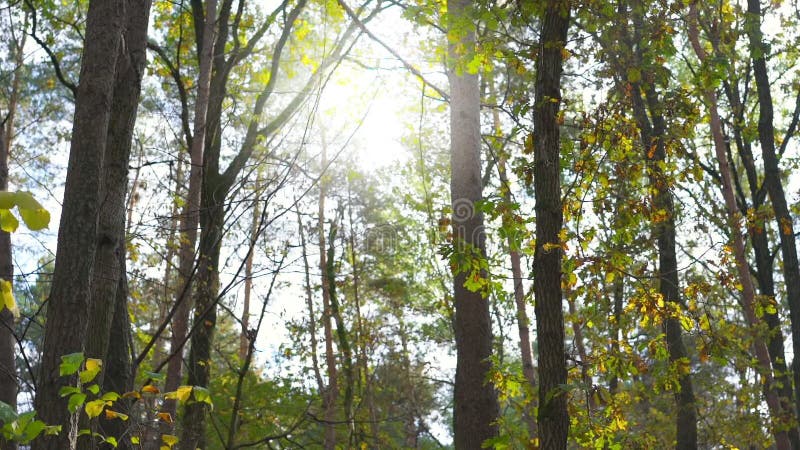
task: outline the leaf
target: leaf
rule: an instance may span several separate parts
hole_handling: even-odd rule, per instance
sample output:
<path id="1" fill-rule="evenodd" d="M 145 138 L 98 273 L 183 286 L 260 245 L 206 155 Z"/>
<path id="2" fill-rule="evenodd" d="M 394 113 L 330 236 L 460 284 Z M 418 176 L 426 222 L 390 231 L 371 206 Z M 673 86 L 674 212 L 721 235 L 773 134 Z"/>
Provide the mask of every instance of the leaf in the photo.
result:
<path id="1" fill-rule="evenodd" d="M 76 393 L 80 393 L 81 391 L 78 387 L 72 386 L 63 386 L 59 391 L 60 398 L 61 397 L 65 397 Z"/>
<path id="2" fill-rule="evenodd" d="M 105 412 L 105 418 L 110 420 L 111 419 L 119 419 L 123 421 L 124 421 L 128 420 L 129 416 L 125 414 L 114 411 L 110 409 L 106 409 Z"/>
<path id="3" fill-rule="evenodd" d="M 86 398 L 86 394 L 82 393 L 76 393 L 69 398 L 68 406 L 68 410 L 72 413 L 78 410 L 78 409 L 84 402 Z"/>
<path id="4" fill-rule="evenodd" d="M 85 411 L 90 418 L 94 418 L 100 415 L 103 411 L 103 410 L 107 403 L 106 400 L 99 399 L 88 402 L 85 407 Z"/>
<path id="5" fill-rule="evenodd" d="M 0 305 L 0 310 L 7 308 L 16 317 L 18 317 L 19 313 L 17 306 L 12 293 L 12 286 L 10 282 L 6 280 L 0 279 L 0 301 L 2 301 L 2 305 Z"/>
<path id="6" fill-rule="evenodd" d="M 84 354 L 81 352 L 61 356 L 61 363 L 59 368 L 60 376 L 66 376 L 75 374 L 79 369 L 84 360 Z"/>
<path id="7" fill-rule="evenodd" d="M 8 423 L 12 422 L 18 418 L 18 416 L 14 409 L 9 405 L 5 403 L 0 401 L 0 422 Z"/>
<path id="8" fill-rule="evenodd" d="M 168 434 L 164 434 L 163 436 L 162 434 L 162 441 L 170 448 L 172 448 L 178 441 L 178 437 L 173 435 Z"/>
<path id="9" fill-rule="evenodd" d="M 91 392 L 91 393 L 96 395 L 99 393 L 100 389 L 99 385 L 97 384 L 92 384 L 91 386 L 87 387 L 87 391 Z"/>
<path id="10" fill-rule="evenodd" d="M 42 208 L 34 209 L 24 209 L 20 207 L 19 210 L 20 215 L 28 228 L 33 231 L 36 231 L 44 229 L 48 227 L 50 220 L 50 213 L 46 210 Z"/>
<path id="11" fill-rule="evenodd" d="M 171 414 L 167 412 L 159 412 L 157 415 L 158 418 L 164 422 L 171 424 L 173 421 Z"/>
<path id="12" fill-rule="evenodd" d="M 19 222 L 15 216 L 7 209 L 0 209 L 0 229 L 5 232 L 12 233 L 16 231 L 19 225 Z M 0 192 L 1 195 L 4 192 Z"/>
<path id="13" fill-rule="evenodd" d="M 95 379 L 98 374 L 100 373 L 102 365 L 102 361 L 98 359 L 92 358 L 88 358 L 85 365 L 86 369 L 80 372 L 79 376 L 82 383 L 87 383 Z"/>
<path id="14" fill-rule="evenodd" d="M 153 385 L 149 384 L 144 386 L 141 390 L 145 393 L 157 394 L 160 392 L 158 388 Z"/>
<path id="15" fill-rule="evenodd" d="M 139 399 L 141 398 L 141 394 L 137 391 L 130 391 L 132 392 L 127 392 L 122 395 L 122 398 L 132 398 Z"/>
<path id="16" fill-rule="evenodd" d="M 629 68 L 627 71 L 627 78 L 629 82 L 634 83 L 641 81 L 641 71 L 637 68 Z"/>
<path id="17" fill-rule="evenodd" d="M 117 400 L 121 397 L 118 393 L 114 392 L 106 392 L 108 393 L 104 393 L 102 397 L 100 398 L 106 401 L 110 401 L 112 402 Z"/>
<path id="18" fill-rule="evenodd" d="M 200 386 L 193 386 L 194 397 L 197 402 L 203 402 L 209 404 L 213 408 L 213 404 L 210 393 L 207 389 Z"/>
<path id="19" fill-rule="evenodd" d="M 107 437 L 103 439 L 105 440 L 104 441 L 109 444 L 113 447 L 116 448 L 118 447 L 118 443 L 115 437 Z"/>
<path id="20" fill-rule="evenodd" d="M 8 210 L 14 207 L 16 203 L 16 193 L 5 191 L 0 191 L 0 209 Z"/>
<path id="21" fill-rule="evenodd" d="M 42 205 L 36 200 L 30 192 L 21 191 L 23 192 L 19 192 L 13 193 L 15 203 L 19 209 L 25 209 L 29 210 L 42 209 Z"/>
<path id="22" fill-rule="evenodd" d="M 193 387 L 191 386 L 184 385 L 179 387 L 178 387 L 176 391 L 168 393 L 165 396 L 166 399 L 176 399 L 181 402 L 184 402 L 188 400 L 191 394 Z"/>
<path id="23" fill-rule="evenodd" d="M 141 442 L 140 441 L 139 437 L 135 436 L 132 436 L 130 439 L 131 443 L 137 445 Z"/>

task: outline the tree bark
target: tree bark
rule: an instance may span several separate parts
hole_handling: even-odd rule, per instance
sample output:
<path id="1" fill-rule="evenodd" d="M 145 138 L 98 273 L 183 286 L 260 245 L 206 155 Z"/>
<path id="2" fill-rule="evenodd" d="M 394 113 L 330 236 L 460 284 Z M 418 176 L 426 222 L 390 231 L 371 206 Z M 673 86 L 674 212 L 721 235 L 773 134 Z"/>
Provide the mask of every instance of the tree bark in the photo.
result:
<path id="1" fill-rule="evenodd" d="M 17 403 L 16 399 L 18 390 L 16 371 L 15 356 L 14 315 L 5 307 L 0 313 L 0 400 L 16 410 Z M 13 265 L 10 233 L 0 230 L 0 278 L 9 282 L 13 282 Z M 0 191 L 8 190 L 8 161 L 10 146 L 10 140 L 6 137 L 7 123 L 1 123 L 0 128 Z M 4 450 L 16 450 L 17 444 L 5 441 L 0 447 Z M 6 117 L 6 121 L 10 120 L 10 114 Z"/>
<path id="2" fill-rule="evenodd" d="M 52 287 L 48 301 L 47 316 L 39 382 L 34 404 L 40 418 L 47 424 L 64 426 L 59 436 L 43 436 L 34 441 L 31 447 L 35 450 L 62 450 L 70 448 L 70 439 L 78 431 L 71 428 L 66 398 L 59 397 L 60 387 L 73 384 L 75 378 L 59 376 L 60 357 L 66 354 L 83 351 L 88 328 L 94 264 L 97 242 L 97 223 L 101 200 L 99 195 L 115 79 L 115 70 L 124 24 L 125 3 L 121 0 L 94 0 L 89 3 L 80 81 L 77 92 L 71 144 Z"/>
<path id="3" fill-rule="evenodd" d="M 754 329 L 758 327 L 759 321 L 755 313 L 755 290 L 750 276 L 740 224 L 741 216 L 738 212 L 727 155 L 721 120 L 718 113 L 716 93 L 711 88 L 705 88 L 703 93 L 710 117 L 710 125 L 715 153 L 718 160 L 719 170 L 722 180 L 722 191 L 727 212 L 727 218 L 733 241 L 733 254 L 737 271 L 742 288 L 742 303 L 744 316 L 749 326 Z M 754 332 L 753 346 L 764 388 L 764 392 L 772 424 L 771 430 L 778 450 L 789 450 L 791 446 L 785 427 L 790 416 L 781 403 L 774 381 L 770 356 L 764 339 Z M 691 3 L 688 19 L 688 33 L 691 44 L 700 61 L 705 63 L 707 55 L 699 40 L 696 3 Z"/>
<path id="4" fill-rule="evenodd" d="M 635 118 L 639 129 L 647 165 L 648 176 L 654 193 L 652 200 L 654 210 L 666 212 L 666 219 L 651 223 L 657 240 L 659 258 L 658 273 L 658 290 L 663 300 L 679 311 L 684 308 L 680 296 L 680 289 L 676 251 L 676 236 L 674 203 L 670 189 L 671 184 L 666 173 L 661 168 L 661 164 L 666 161 L 666 127 L 662 112 L 662 107 L 652 84 L 648 79 L 650 74 L 643 70 L 645 78 L 645 87 L 633 82 L 631 94 Z M 675 393 L 676 407 L 676 449 L 697 449 L 697 411 L 691 375 L 691 364 L 683 341 L 680 320 L 668 314 L 663 323 L 670 363 L 678 366 L 678 389 Z M 642 89 L 646 99 L 642 99 Z"/>
<path id="5" fill-rule="evenodd" d="M 536 81 L 534 111 L 534 182 L 536 221 L 536 244 L 533 269 L 536 319 L 539 348 L 539 411 L 538 415 L 541 449 L 565 449 L 569 426 L 567 407 L 567 396 L 562 387 L 567 381 L 565 338 L 561 282 L 562 244 L 559 236 L 563 223 L 560 176 L 560 133 L 558 119 L 561 100 L 560 83 L 563 70 L 563 58 L 562 51 L 565 47 L 570 17 L 570 0 L 560 0 L 547 3 L 542 17 L 539 50 L 536 68 Z"/>
<path id="6" fill-rule="evenodd" d="M 202 2 L 193 2 L 195 21 L 203 18 L 202 24 L 195 23 L 195 28 L 204 30 L 197 37 L 200 45 L 198 60 L 199 65 L 198 90 L 194 111 L 193 135 L 190 156 L 189 185 L 185 205 L 182 212 L 180 224 L 181 234 L 179 254 L 179 268 L 180 284 L 176 294 L 177 309 L 173 321 L 170 355 L 164 389 L 169 392 L 178 388 L 182 379 L 183 348 L 188 332 L 189 316 L 192 306 L 192 295 L 195 264 L 195 248 L 197 241 L 197 231 L 200 219 L 201 193 L 203 181 L 204 155 L 208 125 L 207 117 L 210 101 L 210 86 L 214 57 L 214 32 L 217 13 L 217 0 L 207 0 L 205 14 L 203 14 Z M 164 411 L 175 416 L 177 406 L 174 400 L 167 400 L 164 405 Z"/>
<path id="7" fill-rule="evenodd" d="M 795 389 L 795 408 L 789 408 L 793 413 L 795 420 L 800 412 L 800 348 L 800 267 L 798 261 L 793 220 L 787 202 L 783 186 L 778 156 L 776 153 L 773 118 L 773 108 L 768 70 L 766 64 L 766 55 L 769 51 L 763 40 L 761 29 L 762 8 L 758 0 L 748 0 L 745 29 L 749 38 L 755 80 L 758 96 L 759 113 L 758 132 L 765 172 L 764 181 L 774 211 L 779 235 L 787 302 L 789 306 L 794 357 L 793 370 Z"/>
<path id="8" fill-rule="evenodd" d="M 457 258 L 486 258 L 483 214 L 476 208 L 482 197 L 480 120 L 480 93 L 478 75 L 467 72 L 465 63 L 475 50 L 475 27 L 472 15 L 472 2 L 465 0 L 448 0 L 447 4 L 451 29 L 464 35 L 458 36 L 457 42 L 451 41 L 448 48 L 450 63 L 447 73 L 450 86 L 450 150 L 452 222 L 454 252 Z M 480 292 L 471 290 L 465 286 L 469 276 L 485 277 L 486 273 L 472 274 L 470 269 L 456 268 L 454 274 L 455 338 L 457 356 L 454 395 L 454 444 L 457 449 L 480 449 L 483 442 L 497 435 L 496 421 L 499 413 L 496 391 L 488 379 L 491 368 L 492 345 L 493 341 L 488 299 Z"/>

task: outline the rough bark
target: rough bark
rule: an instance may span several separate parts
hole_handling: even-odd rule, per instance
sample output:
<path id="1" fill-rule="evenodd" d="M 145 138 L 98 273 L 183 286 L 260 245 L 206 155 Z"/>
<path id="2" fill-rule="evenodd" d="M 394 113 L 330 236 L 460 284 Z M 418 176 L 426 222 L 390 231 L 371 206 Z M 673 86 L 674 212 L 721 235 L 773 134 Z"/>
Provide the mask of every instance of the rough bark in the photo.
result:
<path id="1" fill-rule="evenodd" d="M 764 182 L 774 211 L 779 235 L 787 302 L 789 306 L 794 357 L 793 368 L 795 391 L 795 406 L 793 414 L 795 419 L 800 411 L 800 360 L 796 355 L 800 355 L 800 267 L 798 261 L 793 219 L 789 210 L 783 185 L 778 156 L 776 152 L 773 118 L 773 108 L 768 70 L 766 64 L 766 56 L 769 50 L 763 39 L 761 28 L 761 7 L 758 0 L 748 0 L 745 29 L 748 35 L 750 44 L 750 53 L 752 57 L 755 82 L 757 90 L 759 111 L 758 132 L 764 166 Z"/>
<path id="2" fill-rule="evenodd" d="M 448 72 L 450 91 L 450 150 L 452 222 L 454 252 L 468 258 L 485 258 L 485 238 L 482 213 L 476 208 L 477 202 L 482 201 L 480 119 L 480 93 L 478 75 L 466 72 L 465 63 L 475 48 L 475 27 L 471 14 L 472 2 L 464 0 L 449 0 L 447 4 L 451 28 L 463 34 L 449 44 L 449 58 L 451 62 Z M 453 299 L 455 306 L 455 341 L 457 354 L 453 414 L 455 447 L 461 449 L 480 449 L 483 442 L 497 435 L 496 422 L 499 410 L 495 389 L 487 379 L 491 370 L 492 336 L 489 302 L 480 292 L 468 289 L 465 284 L 471 275 L 469 269 L 457 269 L 454 273 Z"/>
<path id="3" fill-rule="evenodd" d="M 727 214 L 727 220 L 732 237 L 734 261 L 742 288 L 742 303 L 745 320 L 752 329 L 758 328 L 759 320 L 755 313 L 755 292 L 748 266 L 743 238 L 740 228 L 741 216 L 738 212 L 733 186 L 731 172 L 727 157 L 725 139 L 722 129 L 722 123 L 718 113 L 716 93 L 711 88 L 705 88 L 703 94 L 710 118 L 710 125 L 715 153 L 718 160 L 720 175 L 722 179 L 722 191 Z M 784 409 L 775 386 L 769 352 L 763 338 L 754 332 L 753 347 L 764 389 L 764 393 L 771 420 L 771 430 L 776 446 L 779 450 L 787 450 L 792 447 L 786 431 L 786 420 L 792 415 Z M 700 42 L 697 21 L 697 6 L 692 2 L 688 18 L 688 32 L 690 43 L 701 62 L 707 61 L 707 55 Z"/>
<path id="4" fill-rule="evenodd" d="M 70 448 L 70 438 L 76 430 L 71 430 L 66 398 L 57 395 L 61 387 L 72 384 L 74 380 L 59 376 L 60 357 L 66 354 L 83 351 L 88 323 L 94 263 L 97 241 L 97 221 L 101 200 L 99 194 L 115 78 L 115 68 L 124 25 L 125 3 L 121 0 L 92 0 L 88 10 L 80 81 L 77 91 L 72 137 L 60 226 L 54 274 L 47 310 L 47 319 L 38 388 L 34 404 L 39 416 L 45 423 L 62 425 L 64 430 L 57 436 L 43 436 L 33 442 L 33 450 L 62 450 Z"/>
<path id="5" fill-rule="evenodd" d="M 563 58 L 562 51 L 566 43 L 570 12 L 570 4 L 568 0 L 548 2 L 543 12 L 537 65 L 534 111 L 534 182 L 536 221 L 536 244 L 533 269 L 536 319 L 539 348 L 539 397 L 540 401 L 538 417 L 541 449 L 565 449 L 569 425 L 567 409 L 567 394 L 561 390 L 567 379 L 561 277 L 562 249 L 559 235 L 563 222 L 560 177 L 560 133 L 558 119 L 561 100 L 560 83 L 563 70 Z"/>

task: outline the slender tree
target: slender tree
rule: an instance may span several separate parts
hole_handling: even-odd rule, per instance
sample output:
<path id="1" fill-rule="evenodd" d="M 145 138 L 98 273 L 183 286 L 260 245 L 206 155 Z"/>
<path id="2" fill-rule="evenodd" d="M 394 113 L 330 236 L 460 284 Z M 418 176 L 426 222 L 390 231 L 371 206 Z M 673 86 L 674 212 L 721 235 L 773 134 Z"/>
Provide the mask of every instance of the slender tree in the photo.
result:
<path id="1" fill-rule="evenodd" d="M 467 71 L 465 62 L 475 50 L 475 27 L 472 17 L 472 2 L 464 0 L 448 0 L 448 9 L 451 38 L 448 50 L 450 62 L 447 72 L 450 86 L 450 186 L 453 215 L 452 223 L 454 252 L 457 258 L 485 258 L 485 238 L 482 213 L 476 207 L 482 198 L 482 184 L 480 156 L 480 92 L 478 75 Z M 487 377 L 491 370 L 492 336 L 489 302 L 481 292 L 464 285 L 474 276 L 482 277 L 486 274 L 473 274 L 469 268 L 459 267 L 454 272 L 453 298 L 455 305 L 455 317 L 454 322 L 457 357 L 454 398 L 454 441 L 456 448 L 479 449 L 483 442 L 497 435 L 496 420 L 498 416 L 497 394 Z"/>
<path id="2" fill-rule="evenodd" d="M 571 5 L 569 0 L 560 0 L 546 3 L 541 14 L 541 29 L 536 71 L 534 110 L 534 182 L 536 221 L 536 244 L 533 270 L 536 318 L 539 354 L 539 402 L 538 418 L 541 449 L 566 449 L 569 422 L 567 408 L 567 395 L 563 388 L 567 381 L 564 323 L 561 280 L 562 244 L 560 236 L 563 220 L 560 174 L 560 148 L 559 111 L 561 103 L 561 77 L 563 70 L 563 51 L 566 45 Z"/>

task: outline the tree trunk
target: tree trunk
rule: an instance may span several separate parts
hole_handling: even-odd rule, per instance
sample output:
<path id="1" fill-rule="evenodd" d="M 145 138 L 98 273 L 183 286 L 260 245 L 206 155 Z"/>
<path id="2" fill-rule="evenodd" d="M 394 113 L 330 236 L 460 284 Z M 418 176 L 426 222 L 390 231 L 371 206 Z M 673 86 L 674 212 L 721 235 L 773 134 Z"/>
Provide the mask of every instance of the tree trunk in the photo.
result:
<path id="1" fill-rule="evenodd" d="M 734 141 L 744 169 L 750 189 L 751 206 L 756 212 L 763 205 L 764 197 L 758 178 L 758 174 L 750 143 L 743 139 L 744 113 L 736 86 L 725 81 L 723 85 L 734 115 L 733 128 Z M 794 397 L 792 381 L 785 354 L 784 339 L 779 311 L 771 312 L 765 309 L 763 317 L 768 326 L 769 334 L 767 345 L 774 370 L 776 383 L 781 400 L 785 408 L 794 409 L 792 404 Z M 756 277 L 761 295 L 776 302 L 774 274 L 774 260 L 771 254 L 768 234 L 764 226 L 755 223 L 747 228 L 755 257 Z M 789 437 L 793 448 L 800 448 L 800 437 L 797 426 L 789 429 Z M 747 213 L 747 205 L 743 204 L 741 208 L 742 215 Z"/>
<path id="2" fill-rule="evenodd" d="M 339 393 L 337 368 L 333 345 L 332 312 L 330 298 L 330 285 L 328 278 L 327 252 L 325 234 L 325 204 L 327 185 L 325 178 L 325 171 L 328 165 L 327 154 L 327 146 L 323 130 L 321 134 L 322 140 L 322 153 L 320 162 L 322 174 L 319 184 L 320 190 L 318 208 L 319 258 L 319 267 L 321 274 L 321 286 L 323 305 L 323 322 L 325 345 L 326 363 L 328 379 L 327 387 L 323 395 L 323 400 L 325 427 L 324 446 L 325 450 L 334 450 L 336 446 L 335 409 Z"/>
<path id="3" fill-rule="evenodd" d="M 192 305 L 192 295 L 195 264 L 195 248 L 197 240 L 197 231 L 200 219 L 201 193 L 203 181 L 204 155 L 208 125 L 207 121 L 210 93 L 210 83 L 214 57 L 214 32 L 217 13 L 217 0 L 207 0 L 205 16 L 202 10 L 202 3 L 198 2 L 200 8 L 195 8 L 195 22 L 199 18 L 204 18 L 202 25 L 195 23 L 195 27 L 203 30 L 202 35 L 198 35 L 200 47 L 198 58 L 199 62 L 198 91 L 194 111 L 193 135 L 190 156 L 189 184 L 186 201 L 181 217 L 181 236 L 179 254 L 179 268 L 180 284 L 176 294 L 177 309 L 173 319 L 171 347 L 165 386 L 167 392 L 174 391 L 180 384 L 182 376 L 183 348 L 188 333 L 189 315 Z M 177 406 L 174 400 L 167 400 L 164 405 L 164 411 L 175 416 Z"/>
<path id="4" fill-rule="evenodd" d="M 97 241 L 97 222 L 101 199 L 99 195 L 115 77 L 115 70 L 124 24 L 125 3 L 121 0 L 94 0 L 89 3 L 80 81 L 77 91 L 72 137 L 58 239 L 58 246 L 52 285 L 49 299 L 39 382 L 34 404 L 39 417 L 47 424 L 64 426 L 59 436 L 43 436 L 34 441 L 31 447 L 35 450 L 60 450 L 69 449 L 77 431 L 71 427 L 66 398 L 59 396 L 59 390 L 64 386 L 74 384 L 74 377 L 59 376 L 60 357 L 66 354 L 83 351 L 88 327 L 94 263 Z"/>
<path id="5" fill-rule="evenodd" d="M 250 232 L 250 250 L 246 258 L 245 269 L 244 302 L 241 323 L 241 330 L 239 342 L 239 355 L 240 363 L 244 362 L 250 346 L 250 340 L 248 336 L 249 319 L 252 287 L 253 269 L 253 262 L 260 219 L 260 179 L 257 179 L 255 186 L 256 193 L 253 202 L 252 218 Z"/>
<path id="6" fill-rule="evenodd" d="M 744 243 L 740 228 L 741 216 L 738 212 L 732 184 L 731 173 L 725 149 L 725 140 L 722 130 L 722 125 L 718 112 L 716 93 L 707 87 L 703 92 L 710 117 L 710 124 L 715 152 L 719 165 L 719 171 L 722 178 L 722 191 L 727 212 L 727 218 L 733 241 L 733 251 L 736 267 L 742 287 L 742 302 L 745 319 L 751 328 L 756 329 L 760 324 L 755 312 L 755 293 L 747 262 Z M 778 450 L 789 450 L 791 446 L 786 429 L 786 421 L 791 418 L 791 412 L 784 411 L 774 381 L 769 353 L 765 342 L 758 333 L 754 333 L 753 346 L 757 362 L 772 423 L 772 433 Z M 701 63 L 707 59 L 707 55 L 699 40 L 696 4 L 691 3 L 688 21 L 688 33 L 691 44 Z"/>
<path id="7" fill-rule="evenodd" d="M 18 390 L 15 360 L 14 314 L 5 307 L 0 313 L 0 400 L 16 410 L 16 399 Z M 0 230 L 0 279 L 13 283 L 13 265 L 10 233 Z M 0 191 L 8 190 L 8 161 L 10 142 L 6 137 L 7 123 L 2 123 L 0 127 Z M 14 443 L 2 443 L 1 450 L 15 450 L 18 446 Z M 6 119 L 10 120 L 10 113 Z"/>
<path id="8" fill-rule="evenodd" d="M 768 71 L 766 64 L 766 55 L 769 51 L 763 40 L 761 29 L 761 8 L 758 0 L 748 0 L 745 29 L 748 34 L 758 96 L 759 112 L 758 132 L 765 172 L 764 181 L 774 212 L 780 238 L 781 255 L 783 260 L 783 272 L 786 289 L 786 296 L 790 312 L 794 360 L 793 371 L 795 387 L 795 408 L 789 408 L 794 414 L 795 420 L 800 410 L 800 349 L 800 274 L 793 223 L 784 191 L 778 157 L 776 153 L 773 120 L 773 108 Z"/>
<path id="9" fill-rule="evenodd" d="M 472 2 L 465 0 L 448 0 L 447 4 L 451 29 L 460 31 L 457 41 L 449 44 L 449 59 L 448 76 L 450 87 L 450 148 L 452 223 L 454 252 L 458 258 L 485 258 L 485 238 L 482 213 L 476 208 L 477 202 L 482 201 L 480 119 L 480 93 L 478 75 L 466 72 L 466 64 L 475 48 L 475 26 L 471 14 Z M 457 355 L 454 397 L 454 444 L 457 449 L 480 449 L 483 442 L 497 435 L 496 421 L 499 413 L 496 391 L 488 378 L 491 370 L 492 336 L 489 302 L 481 292 L 472 290 L 465 286 L 469 276 L 485 277 L 486 273 L 472 274 L 470 269 L 458 268 L 454 271 L 455 339 Z"/>
<path id="10" fill-rule="evenodd" d="M 675 310 L 682 310 L 676 251 L 676 237 L 674 203 L 670 189 L 671 183 L 668 176 L 660 167 L 666 160 L 666 127 L 657 95 L 650 83 L 645 79 L 645 87 L 634 82 L 631 95 L 634 107 L 634 113 L 640 132 L 650 183 L 654 193 L 652 200 L 654 210 L 666 212 L 666 219 L 652 222 L 654 233 L 657 238 L 659 261 L 658 269 L 659 293 L 665 302 L 674 306 Z M 670 363 L 679 367 L 678 389 L 675 393 L 676 407 L 676 449 L 697 449 L 697 411 L 691 377 L 691 364 L 682 337 L 682 329 L 679 319 L 668 315 L 663 322 Z M 643 89 L 647 104 L 642 97 Z M 645 78 L 651 74 L 643 72 Z"/>
<path id="11" fill-rule="evenodd" d="M 533 269 L 536 319 L 539 348 L 539 411 L 538 415 L 541 449 L 565 449 L 569 425 L 567 409 L 567 396 L 562 387 L 567 380 L 564 324 L 561 279 L 562 245 L 559 235 L 563 224 L 560 177 L 560 134 L 558 118 L 561 99 L 560 86 L 563 63 L 562 51 L 566 44 L 570 12 L 569 0 L 548 3 L 543 14 L 537 63 L 534 114 L 534 182 L 536 221 L 536 244 Z"/>

